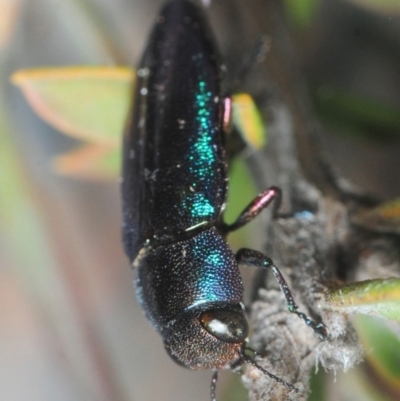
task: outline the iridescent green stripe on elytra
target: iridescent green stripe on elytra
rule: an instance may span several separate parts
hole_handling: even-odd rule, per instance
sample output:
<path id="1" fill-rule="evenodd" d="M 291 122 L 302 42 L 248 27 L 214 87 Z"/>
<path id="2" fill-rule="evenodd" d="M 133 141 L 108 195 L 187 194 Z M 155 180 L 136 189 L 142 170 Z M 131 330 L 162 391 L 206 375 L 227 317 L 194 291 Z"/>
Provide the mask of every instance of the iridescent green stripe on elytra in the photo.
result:
<path id="1" fill-rule="evenodd" d="M 194 191 L 189 202 L 192 204 L 191 214 L 193 218 L 206 218 L 214 214 L 215 208 L 207 198 L 206 193 L 200 192 L 196 192 L 197 183 L 200 182 L 207 193 L 207 181 L 214 176 L 214 166 L 216 158 L 213 147 L 213 137 L 215 134 L 215 128 L 211 119 L 211 115 L 210 108 L 213 101 L 211 92 L 207 88 L 205 80 L 199 80 L 198 89 L 196 95 L 196 119 L 198 123 L 198 131 L 196 134 L 196 140 L 192 145 L 189 158 L 192 163 L 190 171 L 194 179 L 191 185 Z"/>

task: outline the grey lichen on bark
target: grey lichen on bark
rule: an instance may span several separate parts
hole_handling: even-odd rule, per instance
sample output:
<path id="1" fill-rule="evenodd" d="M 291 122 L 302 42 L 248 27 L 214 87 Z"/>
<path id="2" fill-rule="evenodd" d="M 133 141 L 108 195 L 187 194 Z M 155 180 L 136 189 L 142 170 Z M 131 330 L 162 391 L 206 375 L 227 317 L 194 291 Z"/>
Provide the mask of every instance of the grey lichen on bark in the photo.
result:
<path id="1" fill-rule="evenodd" d="M 330 338 L 326 341 L 322 341 L 295 315 L 288 313 L 284 299 L 274 279 L 269 274 L 262 282 L 252 307 L 251 322 L 253 329 L 252 344 L 257 350 L 265 355 L 265 359 L 259 362 L 263 367 L 290 382 L 300 389 L 299 393 L 291 392 L 259 373 L 252 367 L 247 368 L 243 381 L 250 391 L 250 400 L 284 400 L 306 400 L 309 392 L 309 375 L 311 370 L 320 367 L 327 370 L 338 371 L 346 371 L 362 359 L 362 350 L 350 321 L 342 314 L 324 309 L 324 292 L 326 284 L 332 280 L 331 252 L 336 246 L 337 237 L 330 232 L 331 219 L 333 215 L 338 230 L 345 230 L 346 222 L 346 210 L 338 204 L 320 198 L 318 210 L 315 214 L 299 214 L 293 217 L 274 220 L 269 224 L 267 254 L 271 256 L 277 266 L 283 271 L 300 309 L 316 317 L 320 316 L 328 327 Z"/>

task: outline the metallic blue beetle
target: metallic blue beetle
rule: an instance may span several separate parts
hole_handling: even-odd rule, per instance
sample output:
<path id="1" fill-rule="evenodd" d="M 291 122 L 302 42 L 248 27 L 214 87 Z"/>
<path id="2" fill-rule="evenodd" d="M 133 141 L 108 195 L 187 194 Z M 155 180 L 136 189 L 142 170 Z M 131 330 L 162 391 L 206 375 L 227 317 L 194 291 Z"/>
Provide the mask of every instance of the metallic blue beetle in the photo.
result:
<path id="1" fill-rule="evenodd" d="M 163 338 L 166 350 L 175 361 L 189 369 L 211 369 L 215 371 L 245 362 L 256 364 L 246 353 L 245 340 L 249 332 L 242 306 L 243 288 L 238 263 L 272 269 L 287 299 L 289 310 L 297 314 L 322 337 L 326 337 L 326 328 L 299 312 L 284 279 L 268 257 L 256 251 L 243 249 L 234 256 L 225 238 L 228 233 L 246 224 L 275 199 L 279 206 L 280 190 L 272 186 L 253 200 L 232 225 L 225 224 L 222 218 L 227 192 L 226 158 L 224 146 L 226 121 L 230 111 L 228 98 L 221 95 L 221 67 L 211 31 L 200 9 L 188 1 L 180 0 L 169 3 L 161 10 L 139 67 L 133 112 L 124 136 L 122 197 L 123 201 L 123 238 L 126 253 L 137 270 L 136 287 L 137 295 L 149 320 Z M 294 386 L 259 368 L 289 388 Z M 215 393 L 216 373 L 213 379 Z"/>

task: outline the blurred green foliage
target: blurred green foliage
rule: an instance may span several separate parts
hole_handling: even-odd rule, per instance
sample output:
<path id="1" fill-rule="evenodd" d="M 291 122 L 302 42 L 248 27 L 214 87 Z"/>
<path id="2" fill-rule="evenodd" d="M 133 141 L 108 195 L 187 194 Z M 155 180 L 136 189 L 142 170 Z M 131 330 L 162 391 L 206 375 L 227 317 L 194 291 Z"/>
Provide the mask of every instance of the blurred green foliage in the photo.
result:
<path id="1" fill-rule="evenodd" d="M 319 6 L 321 1 L 319 0 L 284 0 L 286 11 L 291 21 L 296 28 L 300 30 L 307 29 L 312 23 L 316 15 Z"/>
<path id="2" fill-rule="evenodd" d="M 336 130 L 336 132 L 346 135 L 357 136 L 372 140 L 383 142 L 400 138 L 400 110 L 396 109 L 391 106 L 378 101 L 366 98 L 356 94 L 347 92 L 330 87 L 322 87 L 313 93 L 314 105 L 317 112 L 322 120 Z"/>

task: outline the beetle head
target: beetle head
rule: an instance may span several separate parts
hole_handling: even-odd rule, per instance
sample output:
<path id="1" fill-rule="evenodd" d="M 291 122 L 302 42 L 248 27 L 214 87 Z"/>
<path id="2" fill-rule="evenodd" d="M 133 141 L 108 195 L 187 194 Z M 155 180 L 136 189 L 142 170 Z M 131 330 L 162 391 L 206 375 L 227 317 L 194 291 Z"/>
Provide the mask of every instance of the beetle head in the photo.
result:
<path id="1" fill-rule="evenodd" d="M 208 309 L 191 309 L 184 312 L 176 319 L 169 324 L 163 334 L 165 347 L 168 353 L 174 361 L 183 366 L 192 369 L 215 369 L 228 368 L 241 358 L 241 348 L 248 334 L 248 325 L 240 305 L 225 305 L 218 305 Z"/>

